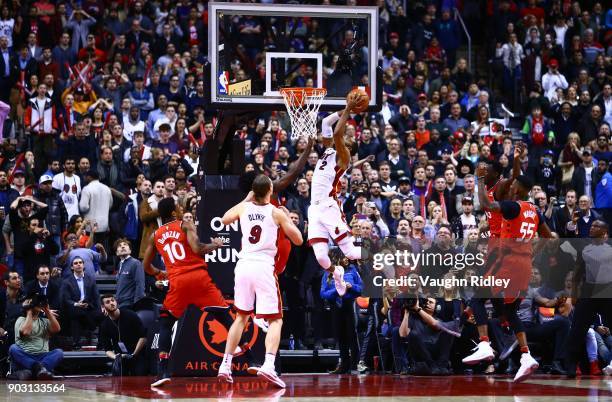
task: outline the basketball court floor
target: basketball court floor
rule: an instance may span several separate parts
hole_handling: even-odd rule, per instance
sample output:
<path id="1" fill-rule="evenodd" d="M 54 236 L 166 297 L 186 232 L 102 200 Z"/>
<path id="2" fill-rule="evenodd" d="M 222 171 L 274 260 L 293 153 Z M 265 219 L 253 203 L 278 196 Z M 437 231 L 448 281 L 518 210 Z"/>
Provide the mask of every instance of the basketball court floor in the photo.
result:
<path id="1" fill-rule="evenodd" d="M 537 401 L 547 402 L 582 401 L 612 401 L 612 378 L 584 376 L 570 380 L 560 376 L 536 375 L 522 384 L 513 384 L 510 376 L 465 376 L 431 377 L 379 375 L 362 376 L 305 374 L 290 374 L 282 376 L 288 387 L 282 391 L 254 377 L 234 377 L 234 384 L 220 384 L 213 378 L 175 378 L 168 386 L 158 389 L 150 389 L 150 377 L 89 377 L 67 378 L 52 383 L 66 386 L 64 391 L 44 393 L 10 391 L 10 384 L 38 384 L 34 382 L 4 382 L 0 387 L 0 400 L 21 402 L 42 400 L 46 402 L 83 401 L 91 402 L 104 401 L 134 402 L 144 400 L 252 401 L 321 401 L 347 402 L 352 401 L 429 401 L 441 398 L 445 401 L 461 402 L 466 401 L 512 401 L 516 402 Z"/>

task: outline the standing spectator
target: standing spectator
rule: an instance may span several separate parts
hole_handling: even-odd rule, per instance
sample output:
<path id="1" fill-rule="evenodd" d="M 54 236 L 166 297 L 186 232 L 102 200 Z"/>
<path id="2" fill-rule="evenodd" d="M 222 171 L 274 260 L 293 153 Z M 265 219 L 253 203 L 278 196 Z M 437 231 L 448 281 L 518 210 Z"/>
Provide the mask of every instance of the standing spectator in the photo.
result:
<path id="1" fill-rule="evenodd" d="M 455 20 L 451 18 L 451 12 L 449 8 L 442 8 L 441 20 L 436 23 L 436 34 L 447 56 L 448 66 L 454 66 L 456 59 L 456 52 L 460 45 L 460 41 L 461 35 L 459 25 Z"/>
<path id="2" fill-rule="evenodd" d="M 22 289 L 22 279 L 18 272 L 10 270 L 3 274 L 4 287 L 0 287 L 0 336 L 8 335 L 7 338 L 12 343 L 15 338 L 15 322 L 22 314 L 23 308 L 22 304 L 24 297 Z M 7 352 L 5 348 L 3 352 Z"/>
<path id="3" fill-rule="evenodd" d="M 33 152 L 36 159 L 36 163 L 38 174 L 50 162 L 55 145 L 54 137 L 57 132 L 58 126 L 56 115 L 55 107 L 46 95 L 47 87 L 42 83 L 37 86 L 37 96 L 33 98 L 29 99 L 28 106 L 25 113 L 24 122 L 27 134 L 33 138 Z"/>
<path id="4" fill-rule="evenodd" d="M 80 350 L 82 330 L 94 331 L 101 316 L 99 301 L 99 292 L 96 283 L 95 278 L 84 273 L 84 260 L 78 256 L 72 260 L 71 266 L 72 272 L 63 282 L 61 291 L 63 302 L 63 312 L 66 313 L 70 323 L 73 342 L 73 350 Z"/>
<path id="5" fill-rule="evenodd" d="M 464 197 L 461 199 L 462 209 L 462 213 L 454 218 L 451 222 L 451 227 L 456 239 L 464 239 L 464 238 L 470 230 L 477 230 L 479 226 L 479 219 L 472 213 L 474 208 L 473 201 L 472 197 Z"/>
<path id="6" fill-rule="evenodd" d="M 120 308 L 117 301 L 114 296 L 108 294 L 100 296 L 101 302 L 106 316 L 100 325 L 99 342 L 100 348 L 106 352 L 107 357 L 114 361 L 113 368 L 113 375 L 127 376 L 134 375 L 142 375 L 146 374 L 146 361 L 145 356 L 146 334 L 146 330 L 137 314 L 127 309 Z"/>
<path id="7" fill-rule="evenodd" d="M 602 314 L 603 322 L 608 323 L 612 322 L 612 310 L 611 299 L 596 297 L 598 289 L 605 289 L 612 284 L 612 279 L 609 273 L 609 262 L 612 258 L 612 248 L 608 243 L 609 225 L 601 220 L 594 220 L 589 229 L 588 237 L 593 240 L 581 251 L 578 268 L 574 276 L 574 293 L 580 292 L 574 308 L 573 319 L 567 346 L 567 372 L 569 377 L 576 377 L 576 363 L 580 357 L 581 351 L 584 351 L 584 342 L 589 326 L 593 324 L 593 319 L 596 313 Z M 612 367 L 608 366 L 605 370 L 610 372 Z"/>
<path id="8" fill-rule="evenodd" d="M 572 188 L 576 190 L 577 197 L 579 198 L 583 195 L 585 195 L 592 199 L 598 179 L 598 173 L 593 162 L 592 153 L 589 148 L 584 148 L 582 155 L 582 164 L 576 167 L 573 173 L 572 180 L 571 179 Z"/>
<path id="9" fill-rule="evenodd" d="M 96 22 L 95 18 L 94 18 L 78 6 L 72 13 L 65 27 L 72 32 L 72 43 L 71 48 L 75 55 L 79 52 L 79 49 L 85 48 L 87 44 L 87 37 L 90 31 L 90 27 L 94 25 Z"/>
<path id="10" fill-rule="evenodd" d="M 42 222 L 35 218 L 31 218 L 29 222 L 28 230 L 29 232 L 28 236 L 23 244 L 24 266 L 24 273 L 23 278 L 25 283 L 32 281 L 36 277 L 36 273 L 39 266 L 44 265 L 49 266 L 52 257 L 58 254 L 59 250 L 59 245 L 55 242 L 48 229 L 42 228 Z"/>
<path id="11" fill-rule="evenodd" d="M 509 41 L 502 46 L 502 45 L 498 43 L 496 52 L 496 56 L 502 58 L 504 67 L 503 87 L 505 94 L 509 94 L 514 103 L 516 99 L 515 95 L 521 83 L 521 64 L 524 54 L 522 46 L 518 43 L 516 33 L 511 33 L 509 36 Z"/>
<path id="12" fill-rule="evenodd" d="M 68 220 L 79 213 L 78 199 L 81 192 L 81 180 L 79 176 L 75 174 L 76 166 L 76 159 L 72 156 L 69 155 L 64 158 L 64 172 L 56 174 L 53 178 L 52 185 L 53 189 L 58 190 L 62 199 L 68 215 Z"/>
<path id="13" fill-rule="evenodd" d="M 49 338 L 60 331 L 61 327 L 54 314 L 50 310 L 48 304 L 33 304 L 32 298 L 29 298 L 23 302 L 24 307 L 27 311 L 25 317 L 20 317 L 15 324 L 15 343 L 9 349 L 9 354 L 11 358 L 11 362 L 16 370 L 30 370 L 32 378 L 39 380 L 48 380 L 53 378 L 53 371 L 59 364 L 63 358 L 63 352 L 60 348 L 49 351 Z M 45 314 L 45 317 L 40 317 L 41 312 Z"/>
<path id="14" fill-rule="evenodd" d="M 138 211 L 140 221 L 142 222 L 143 228 L 141 239 L 148 239 L 152 234 L 161 224 L 161 220 L 159 216 L 159 212 L 157 210 L 157 204 L 163 199 L 164 191 L 164 184 L 160 179 L 154 183 L 153 190 L 153 194 L 149 197 L 144 199 L 139 206 Z M 147 245 L 143 240 L 140 245 L 139 258 L 143 258 Z"/>
<path id="15" fill-rule="evenodd" d="M 39 200 L 45 203 L 48 207 L 48 212 L 45 220 L 40 224 L 48 229 L 53 240 L 59 248 L 61 244 L 61 237 L 68 227 L 69 219 L 67 211 L 63 201 L 60 195 L 60 191 L 56 190 L 52 186 L 53 177 L 48 175 L 42 175 L 39 180 L 39 189 L 34 191 L 34 196 Z"/>
<path id="16" fill-rule="evenodd" d="M 347 291 L 345 295 L 339 296 L 334 285 L 332 274 L 325 273 L 322 277 L 320 294 L 321 298 L 330 302 L 334 318 L 333 322 L 337 324 L 336 330 L 336 334 L 340 347 L 340 364 L 331 374 L 347 374 L 352 370 L 356 370 L 359 357 L 359 353 L 355 321 L 354 306 L 355 300 L 361 293 L 363 284 L 356 267 L 348 262 L 350 261 L 340 252 L 332 257 L 336 264 L 345 267 L 344 280 L 346 284 Z"/>
<path id="17" fill-rule="evenodd" d="M 548 72 L 542 76 L 542 87 L 545 92 L 545 96 L 552 102 L 556 95 L 558 89 L 566 90 L 568 87 L 568 83 L 564 75 L 559 72 L 559 64 L 557 59 L 550 59 L 548 66 Z"/>
<path id="18" fill-rule="evenodd" d="M 97 225 L 97 231 L 93 234 L 96 240 L 104 245 L 107 239 L 109 228 L 109 212 L 113 203 L 111 191 L 107 186 L 99 182 L 99 176 L 98 172 L 94 170 L 90 170 L 85 176 L 85 180 L 87 184 L 83 189 L 81 195 L 81 199 L 79 203 L 79 208 L 85 219 L 95 221 Z"/>
<path id="19" fill-rule="evenodd" d="M 65 83 L 71 75 L 70 68 L 76 62 L 77 50 L 70 46 L 70 35 L 67 31 L 61 34 L 59 42 L 52 50 L 52 59 L 59 65 L 59 77 L 60 83 Z"/>
<path id="20" fill-rule="evenodd" d="M 555 225 L 561 238 L 573 237 L 573 234 L 567 232 L 567 225 L 572 219 L 576 210 L 577 202 L 577 198 L 576 191 L 572 189 L 567 191 L 565 198 L 565 205 L 562 207 L 554 211 Z"/>
<path id="21" fill-rule="evenodd" d="M 5 222 L 3 232 L 7 253 L 7 255 L 13 255 L 14 260 L 8 265 L 13 265 L 15 269 L 22 277 L 24 272 L 24 251 L 23 247 L 28 238 L 28 222 L 32 219 L 44 220 L 48 212 L 47 205 L 34 199 L 30 196 L 19 197 L 13 201 L 10 207 L 9 216 L 9 220 Z M 13 235 L 13 244 L 11 247 L 10 238 L 11 231 Z M 33 209 L 33 204 L 38 208 L 35 212 Z"/>
<path id="22" fill-rule="evenodd" d="M 133 310 L 134 305 L 145 296 L 145 282 L 144 271 L 140 260 L 131 257 L 131 243 L 126 238 L 121 238 L 116 241 L 113 248 L 119 260 L 119 264 L 117 268 L 117 281 L 116 300 L 120 308 Z"/>

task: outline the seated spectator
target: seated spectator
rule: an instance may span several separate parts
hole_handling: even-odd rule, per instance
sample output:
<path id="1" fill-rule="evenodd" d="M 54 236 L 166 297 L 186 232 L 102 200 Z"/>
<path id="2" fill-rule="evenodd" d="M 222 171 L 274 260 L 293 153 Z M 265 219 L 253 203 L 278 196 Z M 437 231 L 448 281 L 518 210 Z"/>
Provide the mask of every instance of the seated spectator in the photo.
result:
<path id="1" fill-rule="evenodd" d="M 89 232 L 84 246 L 80 246 L 77 234 L 69 233 L 65 236 L 65 249 L 61 255 L 57 258 L 57 263 L 65 267 L 62 277 L 65 279 L 71 276 L 70 268 L 75 258 L 81 258 L 84 262 L 84 270 L 86 275 L 95 278 L 98 265 L 107 261 L 107 256 L 106 251 L 102 244 L 98 243 L 92 248 L 93 242 L 93 234 L 97 225 L 95 222 L 87 224 L 89 225 L 84 229 Z"/>
<path id="2" fill-rule="evenodd" d="M 81 346 L 81 335 L 83 330 L 89 331 L 88 336 L 91 339 L 91 332 L 97 327 L 97 323 L 101 317 L 100 307 L 98 298 L 99 293 L 95 278 L 84 273 L 84 259 L 77 257 L 72 260 L 71 264 L 72 274 L 64 279 L 61 290 L 62 296 L 62 312 L 67 316 L 70 323 L 73 342 L 73 350 L 78 350 Z"/>
<path id="3" fill-rule="evenodd" d="M 60 348 L 49 351 L 49 338 L 60 331 L 61 327 L 54 314 L 50 310 L 49 305 L 41 299 L 39 294 L 33 294 L 24 301 L 23 306 L 26 310 L 26 315 L 18 318 L 15 324 L 15 343 L 9 347 L 9 355 L 11 359 L 12 371 L 28 370 L 30 371 L 16 377 L 22 380 L 27 379 L 48 380 L 53 378 L 53 371 L 59 364 L 63 358 L 63 352 Z M 40 312 L 45 313 L 45 317 L 40 317 Z"/>
<path id="4" fill-rule="evenodd" d="M 146 330 L 137 314 L 128 309 L 120 309 L 117 305 L 117 301 L 113 295 L 107 294 L 100 297 L 101 303 L 104 310 L 105 317 L 100 326 L 99 341 L 99 348 L 105 351 L 107 357 L 114 361 L 112 375 L 123 376 L 130 376 L 134 375 L 138 376 L 146 374 L 146 358 L 145 354 L 146 336 Z"/>
<path id="5" fill-rule="evenodd" d="M 37 293 L 46 296 L 48 300 L 49 308 L 56 311 L 60 310 L 61 306 L 60 292 L 61 288 L 61 282 L 60 278 L 61 270 L 60 268 L 55 268 L 51 272 L 49 266 L 45 265 L 40 265 L 37 270 L 36 275 L 36 279 L 26 284 L 25 293 L 29 295 Z"/>

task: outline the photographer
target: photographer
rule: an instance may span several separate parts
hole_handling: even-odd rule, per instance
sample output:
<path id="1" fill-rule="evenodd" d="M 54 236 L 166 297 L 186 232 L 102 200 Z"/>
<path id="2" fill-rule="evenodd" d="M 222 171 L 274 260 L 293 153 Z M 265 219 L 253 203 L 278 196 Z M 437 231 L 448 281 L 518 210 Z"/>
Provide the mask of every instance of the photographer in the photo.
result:
<path id="1" fill-rule="evenodd" d="M 100 327 L 99 340 L 99 348 L 105 351 L 107 356 L 113 360 L 113 375 L 125 376 L 134 375 L 144 375 L 146 370 L 144 355 L 144 349 L 146 342 L 146 330 L 137 314 L 128 309 L 120 310 L 113 295 L 107 294 L 100 298 L 106 317 L 103 321 Z"/>
<path id="2" fill-rule="evenodd" d="M 418 297 L 409 299 L 402 305 L 403 313 L 403 319 L 399 329 L 399 335 L 403 338 L 408 338 L 408 344 L 409 354 L 415 362 L 414 369 L 415 374 L 428 375 L 448 375 L 452 372 L 448 369 L 450 353 L 453 343 L 453 336 L 446 332 L 440 330 L 441 324 L 433 317 L 436 310 L 436 299 L 428 297 L 420 301 Z"/>
<path id="3" fill-rule="evenodd" d="M 24 282 L 28 283 L 36 278 L 37 268 L 42 265 L 48 266 L 51 262 L 51 258 L 59 253 L 60 249 L 48 230 L 40 226 L 40 222 L 37 218 L 32 218 L 29 223 L 28 229 L 29 233 L 23 244 L 24 260 Z"/>
<path id="4" fill-rule="evenodd" d="M 47 380 L 53 378 L 53 371 L 63 358 L 63 352 L 60 348 L 49 351 L 49 338 L 60 331 L 60 325 L 56 318 L 55 313 L 50 310 L 46 296 L 36 293 L 24 301 L 23 306 L 26 311 L 26 315 L 18 318 L 15 324 L 15 344 L 8 349 L 14 371 L 27 370 L 19 379 L 28 379 Z M 45 318 L 40 316 L 41 311 L 45 314 Z"/>

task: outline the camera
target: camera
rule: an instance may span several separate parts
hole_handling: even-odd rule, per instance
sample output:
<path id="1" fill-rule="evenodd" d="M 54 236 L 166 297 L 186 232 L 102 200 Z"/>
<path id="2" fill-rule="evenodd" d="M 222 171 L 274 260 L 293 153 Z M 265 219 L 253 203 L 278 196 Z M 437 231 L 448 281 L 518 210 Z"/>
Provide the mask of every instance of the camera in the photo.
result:
<path id="1" fill-rule="evenodd" d="M 32 309 L 38 307 L 44 307 L 48 306 L 48 299 L 46 295 L 36 293 L 30 296 L 31 301 L 29 305 L 25 306 L 26 309 Z"/>

